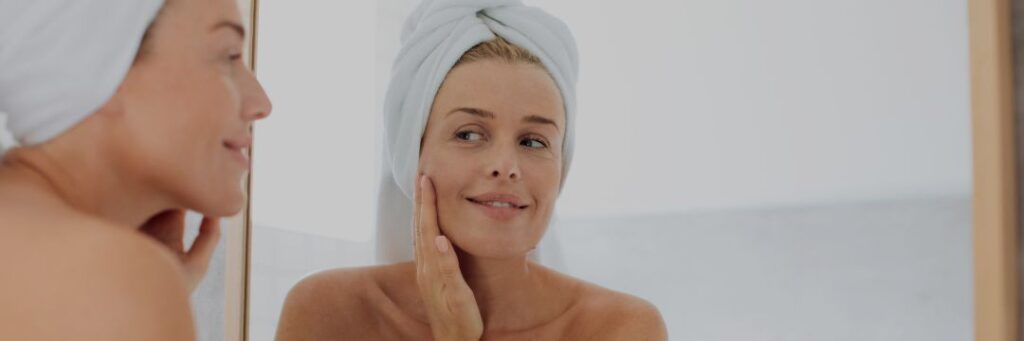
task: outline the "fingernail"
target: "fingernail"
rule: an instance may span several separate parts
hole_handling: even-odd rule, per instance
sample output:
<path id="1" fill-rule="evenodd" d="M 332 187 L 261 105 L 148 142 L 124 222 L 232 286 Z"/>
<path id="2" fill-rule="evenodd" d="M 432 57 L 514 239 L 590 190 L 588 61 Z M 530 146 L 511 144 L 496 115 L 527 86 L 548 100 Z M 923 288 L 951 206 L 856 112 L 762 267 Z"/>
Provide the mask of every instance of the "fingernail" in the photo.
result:
<path id="1" fill-rule="evenodd" d="M 435 238 L 435 243 L 438 250 L 442 253 L 446 253 L 448 250 L 448 244 L 445 239 L 447 239 L 443 236 L 438 236 L 436 237 Z"/>

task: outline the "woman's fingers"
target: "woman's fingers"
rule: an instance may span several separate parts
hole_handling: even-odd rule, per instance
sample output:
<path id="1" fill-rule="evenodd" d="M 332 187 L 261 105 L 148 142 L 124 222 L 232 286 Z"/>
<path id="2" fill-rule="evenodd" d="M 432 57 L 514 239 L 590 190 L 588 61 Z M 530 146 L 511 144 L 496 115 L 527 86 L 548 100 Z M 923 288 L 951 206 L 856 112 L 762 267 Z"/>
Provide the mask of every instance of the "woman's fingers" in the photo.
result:
<path id="1" fill-rule="evenodd" d="M 420 206 L 419 219 L 420 223 L 419 226 L 422 236 L 421 242 L 428 242 L 440 234 L 437 219 L 436 197 L 431 179 L 425 175 L 420 179 L 420 189 L 421 187 L 420 199 L 422 203 Z"/>
<path id="2" fill-rule="evenodd" d="M 418 226 L 419 234 L 417 238 L 419 251 L 422 258 L 422 265 L 427 271 L 434 272 L 446 281 L 450 279 L 463 282 L 457 258 L 450 241 L 447 237 L 440 234 L 437 218 L 436 198 L 432 184 L 428 176 L 423 176 L 420 180 L 420 189 L 418 197 L 421 201 Z"/>
<path id="3" fill-rule="evenodd" d="M 150 218 L 140 229 L 144 233 L 148 235 L 167 247 L 176 254 L 180 254 L 184 252 L 184 248 L 183 241 L 185 213 L 181 210 L 168 210 Z"/>
<path id="4" fill-rule="evenodd" d="M 423 258 L 421 242 L 422 238 L 420 218 L 423 203 L 422 198 L 422 193 L 423 189 L 421 185 L 421 180 L 425 176 L 421 174 L 416 179 L 414 208 L 413 225 L 414 229 L 413 233 L 414 245 L 414 251 L 415 259 L 417 262 L 419 266 Z"/>
<path id="5" fill-rule="evenodd" d="M 438 310 L 435 320 L 437 325 L 432 325 L 436 339 L 455 339 L 459 340 L 468 339 L 478 339 L 483 332 L 483 323 L 475 297 L 462 275 L 457 256 L 449 240 L 444 236 L 436 236 L 431 244 L 433 249 L 437 256 L 432 270 L 430 294 L 434 297 L 433 309 Z"/>
<path id="6" fill-rule="evenodd" d="M 437 236 L 434 240 L 435 247 L 439 255 L 436 270 L 438 277 L 440 293 L 450 312 L 465 311 L 468 309 L 477 309 L 474 296 L 471 290 L 462 275 L 457 256 L 453 250 L 450 241 L 444 236 Z"/>
<path id="7" fill-rule="evenodd" d="M 437 218 L 436 198 L 433 187 L 428 176 L 424 175 L 418 179 L 417 193 L 418 203 L 416 206 L 418 211 L 415 224 L 416 230 L 417 264 L 422 272 L 427 267 L 432 267 L 436 260 L 437 256 L 433 246 L 431 246 L 433 240 L 439 233 Z"/>
<path id="8" fill-rule="evenodd" d="M 189 249 L 185 250 L 184 244 L 185 212 L 181 210 L 171 210 L 161 213 L 148 220 L 139 230 L 148 235 L 166 247 L 178 257 L 185 271 L 190 291 L 195 289 L 208 270 L 208 266 L 220 238 L 220 221 L 216 218 L 204 217 L 200 227 L 199 233 Z"/>
<path id="9" fill-rule="evenodd" d="M 430 178 L 424 175 L 418 178 L 414 213 L 417 283 L 429 316 L 435 339 L 446 340 L 479 339 L 483 329 L 482 321 L 474 295 L 462 275 L 455 250 L 449 239 L 441 233 L 438 218 L 435 189 Z"/>
<path id="10" fill-rule="evenodd" d="M 205 274 L 208 268 L 209 263 L 220 239 L 220 219 L 216 218 L 204 217 L 200 227 L 199 233 L 185 257 L 184 264 L 188 271 L 189 275 L 195 279 L 196 285 Z"/>
<path id="11" fill-rule="evenodd" d="M 413 233 L 414 245 L 414 258 L 418 276 L 424 272 L 424 258 L 421 244 L 420 217 L 422 202 L 422 186 L 420 185 L 423 175 L 419 175 L 416 180 L 414 209 L 413 224 L 414 229 Z"/>
<path id="12" fill-rule="evenodd" d="M 444 236 L 436 236 L 434 239 L 435 248 L 438 253 L 437 271 L 443 280 L 450 283 L 465 282 L 461 275 L 457 255 L 451 251 L 452 247 L 449 240 Z"/>

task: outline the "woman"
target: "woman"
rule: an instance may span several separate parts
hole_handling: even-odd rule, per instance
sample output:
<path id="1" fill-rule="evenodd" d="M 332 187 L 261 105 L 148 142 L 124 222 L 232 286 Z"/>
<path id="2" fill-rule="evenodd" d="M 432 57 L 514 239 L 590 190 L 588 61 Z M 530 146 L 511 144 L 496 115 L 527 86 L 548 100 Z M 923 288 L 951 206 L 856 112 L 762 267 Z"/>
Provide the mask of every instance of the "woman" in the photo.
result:
<path id="1" fill-rule="evenodd" d="M 383 177 L 379 229 L 394 226 L 415 226 L 415 261 L 365 268 L 330 270 L 306 278 L 294 287 L 286 300 L 278 330 L 278 340 L 350 339 L 355 340 L 477 340 L 481 339 L 542 340 L 665 340 L 666 330 L 657 309 L 641 299 L 581 281 L 530 261 L 528 256 L 547 229 L 556 199 L 566 175 L 571 150 L 576 66 L 575 49 L 567 29 L 555 18 L 515 1 L 426 1 L 411 15 L 385 103 L 385 169 L 394 172 Z"/>
<path id="2" fill-rule="evenodd" d="M 250 145 L 250 124 L 270 114 L 270 104 L 258 82 L 240 59 L 245 37 L 236 3 L 232 0 L 117 0 L 14 1 L 0 0 L 0 111 L 7 113 L 10 129 L 22 145 L 5 153 L 0 166 L 0 307 L 0 340 L 192 340 L 195 336 L 187 295 L 199 283 L 219 237 L 216 218 L 236 214 L 244 204 L 240 181 L 249 164 L 244 151 Z M 206 215 L 199 236 L 188 252 L 182 247 L 183 211 L 188 208 Z"/>

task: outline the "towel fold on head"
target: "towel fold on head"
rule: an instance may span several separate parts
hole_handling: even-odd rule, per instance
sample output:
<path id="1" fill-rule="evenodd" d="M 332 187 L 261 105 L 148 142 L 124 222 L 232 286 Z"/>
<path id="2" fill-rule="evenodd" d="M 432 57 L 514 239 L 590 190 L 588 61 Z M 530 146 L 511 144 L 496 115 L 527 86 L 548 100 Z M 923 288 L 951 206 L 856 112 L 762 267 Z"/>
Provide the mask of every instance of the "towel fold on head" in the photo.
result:
<path id="1" fill-rule="evenodd" d="M 143 35 L 163 4 L 163 0 L 0 0 L 0 111 L 8 116 L 7 125 L 14 138 L 22 145 L 41 143 L 63 133 L 102 106 L 115 92 L 133 63 Z"/>
<path id="2" fill-rule="evenodd" d="M 538 57 L 559 88 L 565 105 L 566 125 L 563 147 L 562 183 L 564 184 L 573 153 L 574 123 L 578 59 L 574 38 L 566 25 L 558 19 L 537 8 L 526 6 L 519 0 L 424 0 L 412 13 L 403 27 L 401 38 L 402 45 L 392 69 L 391 79 L 385 96 L 383 112 L 384 141 L 377 215 L 377 256 L 379 261 L 388 263 L 413 260 L 412 226 L 413 204 L 421 140 L 435 95 L 449 71 L 465 52 L 480 43 L 500 37 L 513 44 L 529 51 Z M 542 263 L 546 254 L 553 254 L 552 231 L 548 232 L 538 249 Z"/>

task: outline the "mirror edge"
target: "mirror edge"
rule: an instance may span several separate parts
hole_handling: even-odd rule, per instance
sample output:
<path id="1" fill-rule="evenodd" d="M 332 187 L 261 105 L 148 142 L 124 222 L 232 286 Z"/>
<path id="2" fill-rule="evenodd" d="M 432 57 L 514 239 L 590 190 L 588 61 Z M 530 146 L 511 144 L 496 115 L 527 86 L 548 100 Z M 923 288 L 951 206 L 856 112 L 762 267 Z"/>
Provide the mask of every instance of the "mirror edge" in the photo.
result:
<path id="1" fill-rule="evenodd" d="M 248 318 L 250 253 L 251 205 L 251 184 L 252 174 L 251 163 L 253 146 L 248 151 L 250 163 L 250 171 L 242 180 L 243 191 L 246 195 L 246 200 L 241 212 L 237 215 L 226 220 L 222 229 L 225 240 L 225 286 L 224 335 L 225 341 L 243 341 L 248 340 Z M 246 64 L 255 72 L 256 58 L 257 17 L 258 0 L 237 0 L 238 5 L 244 25 L 250 33 L 246 40 L 243 52 Z"/>

